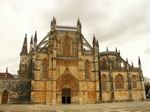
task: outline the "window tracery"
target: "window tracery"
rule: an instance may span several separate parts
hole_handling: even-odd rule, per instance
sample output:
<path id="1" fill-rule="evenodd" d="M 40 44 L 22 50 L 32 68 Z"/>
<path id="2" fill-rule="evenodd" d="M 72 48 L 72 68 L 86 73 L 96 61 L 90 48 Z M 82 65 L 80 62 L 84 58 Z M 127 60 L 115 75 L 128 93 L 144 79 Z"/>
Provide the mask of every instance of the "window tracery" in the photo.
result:
<path id="1" fill-rule="evenodd" d="M 102 58 L 102 66 L 101 64 L 102 68 L 102 69 L 106 69 L 107 68 L 106 59 L 104 58 Z"/>
<path id="2" fill-rule="evenodd" d="M 64 38 L 63 43 L 63 55 L 66 56 L 70 56 L 71 54 L 71 39 L 67 34 Z"/>
<path id="3" fill-rule="evenodd" d="M 105 91 L 107 89 L 106 84 L 106 75 L 104 73 L 101 78 L 102 84 L 102 90 Z"/>
<path id="4" fill-rule="evenodd" d="M 124 87 L 124 77 L 120 74 L 118 74 L 115 78 L 115 88 L 118 89 L 123 89 Z"/>

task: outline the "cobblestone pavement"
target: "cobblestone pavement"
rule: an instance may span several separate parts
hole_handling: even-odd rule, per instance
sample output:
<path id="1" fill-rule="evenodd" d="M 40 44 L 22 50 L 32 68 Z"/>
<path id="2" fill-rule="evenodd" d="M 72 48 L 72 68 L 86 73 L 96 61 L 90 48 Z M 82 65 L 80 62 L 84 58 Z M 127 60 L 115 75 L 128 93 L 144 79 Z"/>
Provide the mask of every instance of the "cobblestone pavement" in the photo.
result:
<path id="1" fill-rule="evenodd" d="M 149 102 L 143 101 L 145 102 L 130 102 L 114 103 L 109 103 L 93 104 L 80 104 L 76 105 L 72 104 L 66 105 L 54 105 L 56 106 L 50 105 L 33 105 L 35 104 L 27 105 L 28 104 L 24 105 L 20 104 L 16 105 L 0 105 L 0 112 L 150 112 L 150 102 Z"/>

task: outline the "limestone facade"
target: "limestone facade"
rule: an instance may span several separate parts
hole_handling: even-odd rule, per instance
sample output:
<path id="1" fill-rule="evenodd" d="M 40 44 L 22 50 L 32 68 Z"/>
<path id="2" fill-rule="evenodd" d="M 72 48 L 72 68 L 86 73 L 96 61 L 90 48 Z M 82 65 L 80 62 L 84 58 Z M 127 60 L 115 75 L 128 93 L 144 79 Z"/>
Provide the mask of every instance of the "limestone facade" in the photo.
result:
<path id="1" fill-rule="evenodd" d="M 12 79 L 0 79 L 0 104 L 14 104 L 29 103 L 30 101 L 31 85 L 31 84 L 30 80 L 26 80 Z"/>
<path id="2" fill-rule="evenodd" d="M 31 80 L 31 103 L 50 104 L 74 103 L 78 104 L 95 103 L 117 101 L 122 101 L 145 100 L 145 91 L 143 81 L 143 74 L 142 74 L 140 58 L 139 59 L 139 67 L 134 67 L 133 64 L 129 64 L 128 60 L 124 60 L 120 55 L 120 51 L 112 51 L 100 52 L 98 40 L 93 35 L 93 42 L 91 46 L 82 33 L 82 28 L 81 24 L 79 20 L 77 22 L 77 26 L 74 27 L 70 26 L 61 26 L 56 24 L 56 20 L 54 17 L 51 23 L 51 29 L 39 44 L 37 44 L 37 31 L 33 39 L 31 36 L 30 49 L 28 53 L 27 46 L 27 34 L 25 37 L 22 50 L 20 54 L 19 78 L 21 80 L 27 79 Z"/>

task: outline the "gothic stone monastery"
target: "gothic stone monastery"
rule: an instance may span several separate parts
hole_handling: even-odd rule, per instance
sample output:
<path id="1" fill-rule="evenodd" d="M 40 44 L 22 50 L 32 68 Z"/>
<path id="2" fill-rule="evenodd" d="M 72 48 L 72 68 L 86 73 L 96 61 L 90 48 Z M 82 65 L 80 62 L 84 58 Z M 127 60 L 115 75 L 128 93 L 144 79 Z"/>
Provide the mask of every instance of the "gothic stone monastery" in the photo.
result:
<path id="1" fill-rule="evenodd" d="M 27 34 L 25 37 L 21 53 L 20 54 L 20 63 L 18 72 L 19 76 L 13 83 L 17 80 L 19 87 L 22 83 L 20 90 L 24 88 L 24 92 L 16 92 L 16 97 L 12 97 L 15 95 L 12 91 L 19 91 L 17 90 L 9 90 L 9 87 L 4 88 L 2 92 L 6 91 L 12 93 L 11 100 L 8 93 L 8 103 L 16 103 L 16 101 L 20 103 L 26 102 L 36 104 L 79 104 L 96 103 L 105 102 L 122 101 L 126 101 L 145 100 L 145 92 L 143 80 L 143 76 L 141 68 L 141 62 L 139 57 L 138 60 L 139 67 L 134 67 L 133 63 L 131 64 L 128 63 L 128 59 L 124 60 L 120 55 L 120 53 L 116 48 L 116 51 L 109 51 L 108 49 L 104 52 L 100 52 L 98 40 L 93 35 L 93 42 L 91 46 L 82 33 L 82 27 L 79 19 L 76 26 L 63 26 L 57 25 L 55 16 L 51 22 L 51 29 L 43 39 L 42 41 L 37 44 L 37 31 L 34 36 L 31 37 L 29 53 L 27 47 Z"/>

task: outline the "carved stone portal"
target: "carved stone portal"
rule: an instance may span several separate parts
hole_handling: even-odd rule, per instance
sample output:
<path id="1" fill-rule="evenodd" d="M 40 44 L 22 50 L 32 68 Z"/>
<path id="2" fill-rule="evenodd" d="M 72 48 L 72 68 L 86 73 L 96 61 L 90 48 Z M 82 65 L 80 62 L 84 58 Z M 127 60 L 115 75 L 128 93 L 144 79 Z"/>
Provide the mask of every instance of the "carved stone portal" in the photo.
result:
<path id="1" fill-rule="evenodd" d="M 63 90 L 61 89 L 67 88 L 71 88 L 71 91 L 78 91 L 78 86 L 79 88 L 78 83 L 77 79 L 70 73 L 70 71 L 66 68 L 65 72 L 57 79 L 56 84 L 57 82 L 57 88 L 56 86 L 57 90 L 58 92 L 59 90 L 59 92 Z"/>
<path id="2" fill-rule="evenodd" d="M 79 85 L 77 79 L 72 75 L 68 69 L 67 67 L 65 71 L 59 78 L 58 78 L 56 82 L 57 96 L 57 102 L 60 103 L 77 103 L 78 101 L 77 97 L 78 95 L 79 89 Z"/>

